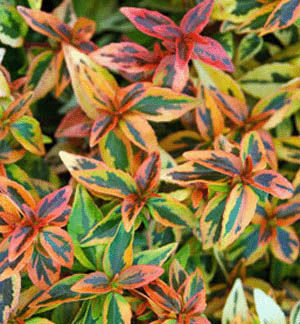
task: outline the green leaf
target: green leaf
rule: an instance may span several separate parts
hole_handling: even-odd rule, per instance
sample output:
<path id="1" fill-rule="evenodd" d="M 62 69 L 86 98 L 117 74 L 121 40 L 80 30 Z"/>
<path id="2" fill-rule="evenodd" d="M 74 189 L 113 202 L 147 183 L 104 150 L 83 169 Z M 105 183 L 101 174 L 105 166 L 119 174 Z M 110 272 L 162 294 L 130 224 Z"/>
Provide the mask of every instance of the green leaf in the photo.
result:
<path id="1" fill-rule="evenodd" d="M 40 10 L 42 5 L 42 1 L 44 0 L 28 0 L 28 4 L 29 3 L 31 9 L 36 9 Z"/>
<path id="2" fill-rule="evenodd" d="M 0 6 L 0 41 L 4 44 L 9 45 L 13 47 L 19 47 L 23 45 L 23 41 L 28 29 L 28 27 L 21 15 L 18 12 L 15 7 L 10 5 L 1 3 Z"/>
<path id="3" fill-rule="evenodd" d="M 118 229 L 110 243 L 107 247 L 105 253 L 103 261 L 103 268 L 106 274 L 111 278 L 112 278 L 117 274 L 121 272 L 123 268 L 132 265 L 133 259 L 133 245 L 132 247 L 133 242 L 134 232 L 132 228 L 130 232 L 126 232 L 123 223 L 120 223 Z"/>
<path id="4" fill-rule="evenodd" d="M 185 205 L 176 200 L 169 195 L 165 194 L 159 194 L 159 197 L 153 197 L 147 200 L 147 206 L 150 213 L 155 220 L 159 222 L 165 226 L 177 228 L 192 227 L 192 228 L 196 226 L 196 222 L 197 220 L 189 208 Z"/>
<path id="5" fill-rule="evenodd" d="M 164 263 L 176 249 L 178 245 L 178 243 L 170 243 L 160 248 L 152 249 L 139 252 L 134 255 L 133 265 L 146 264 L 155 265 L 160 266 L 158 265 L 163 265 Z"/>
<path id="6" fill-rule="evenodd" d="M 237 59 L 239 63 L 240 64 L 244 62 L 248 61 L 254 57 L 262 48 L 263 44 L 263 39 L 255 34 L 254 33 L 250 33 L 245 36 L 241 41 L 238 48 L 237 55 Z"/>
<path id="7" fill-rule="evenodd" d="M 103 216 L 101 211 L 94 202 L 84 187 L 80 185 L 77 185 L 75 196 L 73 204 L 72 211 L 69 217 L 68 232 L 72 238 L 72 239 L 76 239 L 80 242 L 98 222 L 102 220 Z"/>
<path id="8" fill-rule="evenodd" d="M 120 295 L 116 293 L 109 293 L 106 298 L 105 301 L 103 311 L 103 324 L 131 324 L 131 320 L 132 314 L 130 305 L 123 296 Z"/>

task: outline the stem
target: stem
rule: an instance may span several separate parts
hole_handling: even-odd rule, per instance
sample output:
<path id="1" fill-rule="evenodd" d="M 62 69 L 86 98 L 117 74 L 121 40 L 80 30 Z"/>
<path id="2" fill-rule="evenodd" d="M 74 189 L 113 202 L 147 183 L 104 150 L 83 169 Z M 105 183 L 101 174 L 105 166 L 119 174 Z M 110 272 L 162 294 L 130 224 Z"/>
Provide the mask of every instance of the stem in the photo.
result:
<path id="1" fill-rule="evenodd" d="M 49 48 L 50 50 L 51 46 L 49 44 L 41 42 L 26 42 L 25 41 L 24 46 L 26 49 L 34 47 Z"/>
<path id="2" fill-rule="evenodd" d="M 214 254 L 218 264 L 220 267 L 225 278 L 228 283 L 230 283 L 230 280 L 229 275 L 224 265 L 224 264 L 220 258 L 219 252 L 216 246 L 213 247 Z"/>

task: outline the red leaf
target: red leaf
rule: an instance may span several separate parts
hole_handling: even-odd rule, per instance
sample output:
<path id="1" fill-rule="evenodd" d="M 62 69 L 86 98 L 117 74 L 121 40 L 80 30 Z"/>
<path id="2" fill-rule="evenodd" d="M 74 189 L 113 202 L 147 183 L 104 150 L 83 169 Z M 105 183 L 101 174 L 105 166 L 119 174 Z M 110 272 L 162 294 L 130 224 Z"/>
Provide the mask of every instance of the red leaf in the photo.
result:
<path id="1" fill-rule="evenodd" d="M 55 133 L 55 137 L 59 138 L 64 137 L 80 137 L 80 138 L 88 136 L 90 131 L 91 126 L 88 118 L 84 112 L 83 112 L 79 106 L 78 106 L 67 113 L 62 120 Z"/>
<path id="2" fill-rule="evenodd" d="M 176 64 L 178 64 L 178 68 L 183 68 L 189 61 L 192 55 L 194 48 L 194 42 L 190 41 L 184 41 L 180 38 L 179 38 L 177 39 L 176 40 Z"/>
<path id="3" fill-rule="evenodd" d="M 149 192 L 151 192 L 157 185 L 159 181 L 160 174 L 161 168 L 161 162 L 160 155 L 158 152 L 154 152 L 149 155 L 149 156 L 142 164 L 137 171 L 134 179 L 135 179 L 138 188 L 140 193 L 143 194 Z"/>
<path id="4" fill-rule="evenodd" d="M 11 262 L 15 260 L 31 246 L 39 231 L 32 226 L 28 226 L 24 225 L 20 224 L 22 225 L 18 225 L 12 234 L 11 239 L 9 245 L 9 261 Z"/>
<path id="5" fill-rule="evenodd" d="M 164 270 L 160 266 L 148 265 L 135 265 L 129 267 L 121 272 L 119 277 L 117 281 L 121 288 L 126 289 L 133 289 L 142 287 L 146 285 L 155 280 L 163 274 Z"/>
<path id="6" fill-rule="evenodd" d="M 198 5 L 191 9 L 186 13 L 181 21 L 180 26 L 180 27 L 185 34 L 193 32 L 200 33 L 207 24 L 209 20 L 209 18 L 213 8 L 214 0 L 203 0 L 205 1 L 201 1 Z"/>
<path id="7" fill-rule="evenodd" d="M 82 279 L 75 284 L 71 288 L 72 291 L 80 293 L 85 293 L 102 294 L 106 293 L 112 290 L 109 280 L 105 273 L 101 272 L 98 271 L 87 275 Z"/>
<path id="8" fill-rule="evenodd" d="M 72 193 L 72 187 L 70 186 L 66 186 L 44 197 L 38 204 L 36 208 L 38 218 L 43 219 L 45 219 L 49 222 L 64 213 L 65 209 L 66 208 Z"/>
<path id="9" fill-rule="evenodd" d="M 161 25 L 169 25 L 176 26 L 174 22 L 169 18 L 156 11 L 152 11 L 144 9 L 136 8 L 122 7 L 120 10 L 122 14 L 124 14 L 135 26 L 139 30 L 148 35 L 161 39 L 165 39 L 164 35 L 161 34 L 155 31 L 154 27 Z"/>
<path id="10" fill-rule="evenodd" d="M 108 68 L 112 70 L 123 71 L 129 73 L 129 74 L 145 72 L 146 71 L 154 71 L 156 67 L 159 62 L 154 54 L 150 52 L 142 46 L 131 42 L 122 42 L 120 43 L 112 43 L 99 49 L 96 51 L 90 54 L 90 57 L 99 64 Z"/>
<path id="11" fill-rule="evenodd" d="M 208 37 L 199 36 L 197 42 L 195 42 L 192 57 L 192 59 L 201 60 L 205 63 L 229 72 L 234 72 L 234 67 L 231 61 L 226 52 L 220 44 L 216 41 Z"/>
<path id="12" fill-rule="evenodd" d="M 294 189 L 291 183 L 280 174 L 272 170 L 263 170 L 255 173 L 253 177 L 249 179 L 244 179 L 253 186 L 257 188 L 273 195 L 282 199 L 287 199 L 293 196 Z"/>
<path id="13" fill-rule="evenodd" d="M 124 225 L 124 227 L 127 232 L 130 231 L 134 223 L 136 218 L 144 206 L 146 201 L 142 201 L 136 194 L 130 194 L 123 200 L 122 205 L 121 211 L 122 213 L 122 218 Z"/>
<path id="14" fill-rule="evenodd" d="M 104 136 L 110 131 L 115 128 L 118 122 L 118 118 L 115 116 L 103 110 L 100 110 L 98 116 L 94 122 L 91 130 L 90 139 L 89 143 L 91 147 L 95 146 L 100 140 L 103 136 Z"/>

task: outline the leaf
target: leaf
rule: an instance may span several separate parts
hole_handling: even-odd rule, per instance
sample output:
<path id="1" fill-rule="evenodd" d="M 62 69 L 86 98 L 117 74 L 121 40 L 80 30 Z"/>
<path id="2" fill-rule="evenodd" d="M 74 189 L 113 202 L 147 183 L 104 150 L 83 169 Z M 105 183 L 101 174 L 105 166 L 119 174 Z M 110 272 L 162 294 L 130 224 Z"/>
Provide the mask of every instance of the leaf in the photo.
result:
<path id="1" fill-rule="evenodd" d="M 229 245 L 237 239 L 241 234 L 245 228 L 251 221 L 255 213 L 256 207 L 258 200 L 257 196 L 251 187 L 238 183 L 234 187 L 231 191 L 229 196 L 226 202 L 225 210 L 223 216 L 221 236 L 220 240 L 220 244 L 223 249 Z"/>
<path id="2" fill-rule="evenodd" d="M 29 3 L 31 9 L 36 9 L 40 10 L 42 5 L 42 1 L 44 0 L 28 0 L 28 4 Z"/>
<path id="3" fill-rule="evenodd" d="M 10 313 L 14 311 L 18 305 L 19 298 L 21 287 L 21 279 L 19 274 L 16 274 L 4 280 L 0 281 L 0 295 L 2 296 L 0 304 L 0 322 L 4 324 L 7 324 L 9 319 Z"/>
<path id="4" fill-rule="evenodd" d="M 232 177 L 240 175 L 242 168 L 241 160 L 233 154 L 229 153 L 219 150 L 208 150 L 198 151 L 188 151 L 183 154 L 186 159 L 190 160 L 195 161 L 204 166 L 213 170 Z"/>
<path id="5" fill-rule="evenodd" d="M 105 110 L 100 110 L 98 117 L 95 120 L 92 127 L 90 135 L 90 139 L 89 141 L 90 147 L 94 147 L 95 145 L 99 143 L 102 138 L 116 127 L 118 120 L 116 117 L 111 114 L 104 111 Z"/>
<path id="6" fill-rule="evenodd" d="M 3 117 L 3 119 L 9 119 L 12 123 L 16 121 L 26 113 L 29 109 L 30 104 L 31 104 L 33 93 L 30 91 L 19 97 L 13 102 L 11 103 L 5 111 Z"/>
<path id="7" fill-rule="evenodd" d="M 123 289 L 134 289 L 142 287 L 157 279 L 163 274 L 164 270 L 160 266 L 150 265 L 134 265 L 125 269 L 121 272 L 119 277 L 116 283 Z"/>
<path id="8" fill-rule="evenodd" d="M 19 225 L 17 225 L 13 232 L 11 236 L 8 250 L 8 254 L 9 262 L 13 262 L 31 246 L 33 245 L 33 242 L 35 238 L 36 238 L 38 234 L 38 230 L 33 227 L 29 225 L 30 226 L 23 225 L 22 223 Z"/>
<path id="9" fill-rule="evenodd" d="M 259 135 L 263 142 L 264 147 L 267 157 L 267 161 L 271 168 L 275 170 L 277 170 L 278 166 L 277 153 L 275 149 L 275 146 L 273 142 L 272 137 L 267 131 L 262 130 L 258 130 Z"/>
<path id="10" fill-rule="evenodd" d="M 198 36 L 198 40 L 195 42 L 191 58 L 196 60 L 200 60 L 207 64 L 214 66 L 216 68 L 230 72 L 234 72 L 234 67 L 227 53 L 221 45 L 216 41 L 210 37 Z"/>
<path id="11" fill-rule="evenodd" d="M 285 118 L 287 114 L 292 108 L 295 102 L 299 97 L 299 90 L 279 90 L 274 93 L 260 100 L 253 108 L 251 112 L 251 116 L 255 122 L 255 118 L 261 118 L 265 115 L 264 129 L 270 129 L 278 125 Z"/>
<path id="12" fill-rule="evenodd" d="M 24 148 L 32 153 L 39 155 L 45 155 L 45 150 L 44 145 L 42 139 L 42 134 L 39 122 L 32 117 L 27 116 L 23 116 L 18 120 L 10 125 L 10 129 L 12 133 L 15 138 Z"/>
<path id="13" fill-rule="evenodd" d="M 176 119 L 180 117 L 188 111 L 195 107 L 197 101 L 195 98 L 182 94 L 177 93 L 169 89 L 157 87 L 152 87 L 147 89 L 142 99 L 131 106 L 130 110 L 139 112 L 143 117 L 151 121 L 160 122 L 165 122 L 170 121 Z"/>
<path id="14" fill-rule="evenodd" d="M 224 175 L 211 169 L 201 165 L 201 164 L 196 161 L 190 161 L 175 167 L 167 170 L 163 170 L 162 173 L 161 179 L 165 181 L 170 182 L 177 183 L 184 186 L 188 184 L 196 184 L 200 182 L 214 184 L 216 181 L 226 179 L 226 175 Z"/>
<path id="15" fill-rule="evenodd" d="M 92 199 L 88 193 L 85 188 L 80 185 L 77 185 L 76 190 L 72 211 L 69 218 L 68 227 L 68 232 L 73 240 L 81 241 L 89 232 L 103 217 L 101 210 L 97 206 Z"/>
<path id="16" fill-rule="evenodd" d="M 14 181 L 8 179 L 8 178 L 0 176 L 0 188 L 2 192 L 7 194 L 12 201 L 18 206 L 21 211 L 22 209 L 22 205 L 25 204 L 34 209 L 36 205 L 35 201 L 29 192 L 21 185 Z"/>
<path id="17" fill-rule="evenodd" d="M 30 307 L 41 307 L 48 306 L 57 305 L 68 302 L 75 301 L 82 299 L 86 299 L 93 298 L 95 295 L 87 294 L 81 294 L 73 292 L 71 289 L 72 286 L 84 277 L 84 274 L 76 274 L 65 278 L 56 283 L 34 300 L 30 305 Z"/>
<path id="18" fill-rule="evenodd" d="M 119 169 L 132 174 L 132 170 L 134 162 L 132 146 L 128 138 L 124 136 L 124 134 L 117 127 L 115 129 L 109 132 L 103 137 L 99 143 L 99 148 L 101 156 L 106 165 L 111 168 Z"/>
<path id="19" fill-rule="evenodd" d="M 125 267 L 132 265 L 133 259 L 133 252 L 132 248 L 134 233 L 133 229 L 127 233 L 123 225 L 121 222 L 117 231 L 111 241 L 107 246 L 105 252 L 103 262 L 103 268 L 105 273 L 111 278 L 112 278 L 117 274 L 121 272 Z"/>
<path id="20" fill-rule="evenodd" d="M 147 204 L 150 213 L 155 220 L 165 226 L 175 228 L 194 227 L 196 223 L 196 218 L 188 207 L 173 198 L 169 195 L 160 193 L 158 197 L 153 197 L 148 199 Z"/>
<path id="21" fill-rule="evenodd" d="M 176 55 L 168 55 L 163 58 L 156 69 L 153 78 L 153 85 L 166 88 L 170 88 L 174 91 L 178 92 L 178 93 L 182 92 L 186 85 L 188 81 L 189 77 L 189 68 L 187 63 L 183 66 L 176 64 Z"/>
<path id="22" fill-rule="evenodd" d="M 89 231 L 87 235 L 80 240 L 80 245 L 83 247 L 93 246 L 101 244 L 107 244 L 110 240 L 115 234 L 119 226 L 121 219 L 121 205 L 118 205 L 110 211 L 106 216 Z"/>
<path id="23" fill-rule="evenodd" d="M 17 6 L 18 11 L 20 12 L 27 23 L 31 28 L 40 33 L 57 41 L 64 41 L 68 42 L 72 37 L 71 30 L 69 26 L 63 23 L 57 18 L 54 15 L 43 12 L 39 10 L 32 10 L 21 6 Z"/>
<path id="24" fill-rule="evenodd" d="M 29 277 L 34 284 L 36 286 L 40 289 L 45 290 L 47 289 L 58 281 L 60 277 L 60 265 L 53 260 L 42 253 L 38 249 L 34 249 L 27 269 Z"/>
<path id="25" fill-rule="evenodd" d="M 263 143 L 258 132 L 253 131 L 245 134 L 242 139 L 241 146 L 240 157 L 244 164 L 246 163 L 247 156 L 250 156 L 253 166 L 253 171 L 264 169 L 266 166 L 266 155 Z"/>
<path id="26" fill-rule="evenodd" d="M 32 100 L 34 101 L 43 97 L 54 87 L 55 83 L 55 72 L 54 67 L 55 55 L 52 50 L 48 50 L 41 53 L 35 57 L 30 64 L 28 69 L 26 81 L 24 87 L 26 91 L 30 90 L 34 90 L 33 96 Z"/>
<path id="27" fill-rule="evenodd" d="M 283 0 L 278 3 L 278 4 L 272 13 L 268 18 L 260 35 L 264 35 L 268 33 L 276 31 L 276 30 L 286 28 L 294 23 L 300 15 L 300 5 L 298 1 L 296 0 Z"/>
<path id="28" fill-rule="evenodd" d="M 148 71 L 150 73 L 154 71 L 157 65 L 155 56 L 144 47 L 138 44 L 131 42 L 123 42 L 119 43 L 111 43 L 108 45 L 104 46 L 90 54 L 90 56 L 95 62 L 112 70 L 122 71 L 126 72 L 130 74 L 136 74 Z"/>
<path id="29" fill-rule="evenodd" d="M 272 240 L 271 245 L 271 249 L 274 255 L 281 261 L 286 263 L 291 264 L 295 262 L 299 254 L 299 240 L 297 235 L 293 228 L 289 227 L 276 227 L 276 237 Z"/>
<path id="30" fill-rule="evenodd" d="M 136 185 L 132 177 L 126 173 L 120 170 L 110 169 L 102 169 L 98 168 L 94 170 L 83 170 L 72 172 L 72 176 L 80 183 L 88 189 L 96 193 L 101 194 L 105 194 L 123 198 L 128 195 L 137 191 Z"/>
<path id="31" fill-rule="evenodd" d="M 274 92 L 280 88 L 281 86 L 299 75 L 299 68 L 286 63 L 273 63 L 269 64 L 262 65 L 248 72 L 242 76 L 239 80 L 239 82 L 244 91 L 256 98 L 264 98 L 266 94 Z"/>
<path id="32" fill-rule="evenodd" d="M 236 124 L 239 125 L 243 126 L 247 119 L 248 119 L 249 111 L 246 103 L 234 97 L 225 94 L 220 91 L 216 90 L 212 90 L 214 91 L 209 91 L 210 95 L 213 97 L 216 102 L 217 105 L 222 112 Z"/>
<path id="33" fill-rule="evenodd" d="M 27 264 L 29 260 L 33 250 L 33 247 L 31 246 L 22 254 L 15 260 L 11 262 L 9 260 L 8 256 L 9 242 L 9 238 L 5 238 L 0 244 L 0 281 L 4 280 L 21 271 L 23 267 Z"/>
<path id="34" fill-rule="evenodd" d="M 273 212 L 275 216 L 276 214 L 276 224 L 281 227 L 282 226 L 288 226 L 294 223 L 298 220 L 300 219 L 300 203 L 298 202 L 293 202 L 295 203 L 290 203 L 280 204 Z"/>
<path id="35" fill-rule="evenodd" d="M 103 324 L 130 324 L 131 322 L 132 314 L 130 305 L 126 299 L 122 296 L 116 293 L 112 293 L 108 294 L 105 300 L 103 307 Z"/>
<path id="36" fill-rule="evenodd" d="M 84 94 L 89 97 L 94 104 L 97 109 L 97 113 L 99 114 L 99 110 L 112 111 L 114 110 L 113 103 L 114 103 L 116 94 L 119 88 L 116 81 L 113 77 L 109 78 L 104 74 L 99 71 L 94 71 L 91 66 L 80 62 L 78 67 L 79 71 L 79 84 L 82 88 Z M 98 118 L 96 116 L 92 119 Z"/>
<path id="37" fill-rule="evenodd" d="M 245 62 L 255 57 L 256 54 L 259 53 L 263 46 L 263 41 L 262 37 L 260 37 L 253 33 L 249 33 L 242 39 L 239 45 L 237 53 L 237 61 L 238 61 L 240 65 Z"/>
<path id="38" fill-rule="evenodd" d="M 216 103 L 213 98 L 210 94 L 208 90 L 203 87 L 200 88 L 200 93 L 203 103 L 198 106 L 195 111 L 196 115 L 196 119 L 197 127 L 202 136 L 207 140 L 209 140 L 219 135 L 223 132 L 224 126 L 224 120 L 222 115 Z"/>
<path id="39" fill-rule="evenodd" d="M 72 187 L 70 186 L 65 186 L 60 189 L 53 192 L 53 193 L 49 194 L 42 199 L 37 205 L 36 208 L 38 218 L 48 220 L 46 221 L 50 222 L 54 220 L 64 213 L 65 210 L 72 194 Z"/>
<path id="40" fill-rule="evenodd" d="M 214 9 L 212 15 L 212 19 L 224 20 L 228 20 L 234 23 L 240 23 L 249 17 L 250 17 L 256 12 L 257 12 L 260 7 L 262 7 L 262 3 L 257 0 L 244 2 L 242 3 L 237 0 L 226 0 L 226 2 L 223 0 L 216 0 L 214 5 Z"/>
<path id="41" fill-rule="evenodd" d="M 297 324 L 300 320 L 300 301 L 296 303 L 293 307 L 291 311 L 290 318 L 290 324 Z"/>
<path id="42" fill-rule="evenodd" d="M 276 6 L 277 2 L 274 2 L 264 5 L 258 10 L 248 17 L 245 21 L 240 21 L 243 23 L 239 26 L 238 31 L 240 33 L 248 33 L 261 31 L 268 18 L 269 17 Z M 260 5 L 261 7 L 261 2 Z"/>
<path id="43" fill-rule="evenodd" d="M 208 249 L 214 246 L 219 241 L 221 234 L 223 214 L 224 212 L 228 195 L 227 193 L 217 193 L 208 203 L 206 206 L 200 219 L 200 228 L 202 239 L 203 248 Z"/>
<path id="44" fill-rule="evenodd" d="M 79 293 L 103 294 L 104 294 L 112 290 L 109 280 L 104 272 L 94 272 L 84 276 L 81 280 L 76 283 L 71 288 L 72 291 Z"/>
<path id="45" fill-rule="evenodd" d="M 95 105 L 86 94 L 86 93 L 82 87 L 82 83 L 79 77 L 79 65 L 85 65 L 97 72 L 97 76 L 101 75 L 101 79 L 105 79 L 110 84 L 115 84 L 115 80 L 111 74 L 104 68 L 97 64 L 93 61 L 85 54 L 81 52 L 72 46 L 63 44 L 64 55 L 71 78 L 73 88 L 74 92 L 79 104 L 88 117 L 94 120 L 98 116 L 98 112 Z"/>
<path id="46" fill-rule="evenodd" d="M 211 14 L 214 2 L 213 0 L 206 0 L 201 2 L 196 6 L 188 11 L 184 16 L 182 20 L 181 19 L 180 27 L 185 34 L 193 32 L 200 33 L 204 28 L 208 22 L 210 14 Z"/>
<path id="47" fill-rule="evenodd" d="M 249 311 L 245 294 L 243 290 L 241 279 L 237 278 L 239 279 L 236 279 L 234 284 L 226 300 L 225 307 L 224 305 L 222 316 L 222 324 L 226 324 L 229 323 L 234 320 L 234 318 L 238 315 L 240 316 L 243 321 L 245 321 L 248 319 L 248 315 Z"/>
<path id="48" fill-rule="evenodd" d="M 231 261 L 237 262 L 241 259 L 243 259 L 246 265 L 251 265 L 259 259 L 265 254 L 268 245 L 260 245 L 259 238 L 259 225 L 249 225 L 244 231 L 241 235 L 228 250 L 228 259 Z M 250 245 L 249 242 L 253 242 Z"/>
<path id="49" fill-rule="evenodd" d="M 34 184 L 32 180 L 27 173 L 18 166 L 15 164 L 9 164 L 11 165 L 6 165 L 6 173 L 8 178 L 19 183 L 22 186 L 30 193 L 35 200 L 37 202 L 40 198 Z"/>
<path id="50" fill-rule="evenodd" d="M 119 123 L 121 129 L 127 138 L 137 146 L 143 150 L 151 152 L 157 151 L 158 145 L 155 133 L 148 121 L 138 114 L 136 113 L 127 113 Z"/>
<path id="51" fill-rule="evenodd" d="M 175 257 L 171 264 L 169 270 L 169 278 L 170 286 L 173 290 L 178 291 L 187 278 L 188 276 L 188 274 L 183 267 Z"/>
<path id="52" fill-rule="evenodd" d="M 20 47 L 23 45 L 24 37 L 28 30 L 28 28 L 23 19 L 19 14 L 15 7 L 9 4 L 1 3 L 0 10 L 1 21 L 0 24 L 0 41 L 4 44 L 14 47 Z"/>
<path id="53" fill-rule="evenodd" d="M 238 83 L 232 78 L 227 74 L 221 70 L 197 60 L 193 60 L 193 65 L 195 69 L 201 83 L 204 87 L 213 90 L 218 90 L 224 94 L 232 96 L 236 98 L 245 103 L 246 103 L 244 95 Z"/>
<path id="54" fill-rule="evenodd" d="M 203 312 L 206 306 L 205 293 L 205 288 L 203 279 L 203 275 L 199 269 L 196 269 L 195 271 L 188 276 L 183 285 L 184 289 L 183 295 L 183 299 L 185 303 L 185 307 L 188 312 L 198 313 Z M 195 296 L 200 296 L 199 300 L 198 298 L 194 299 Z"/>
<path id="55" fill-rule="evenodd" d="M 43 247 L 51 257 L 56 262 L 66 267 L 71 267 L 73 263 L 73 245 L 72 240 L 68 233 L 60 228 L 55 226 L 49 226 L 44 228 L 40 236 L 40 241 Z"/>
<path id="56" fill-rule="evenodd" d="M 250 179 L 245 180 L 253 186 L 261 190 L 271 194 L 276 197 L 283 199 L 287 199 L 292 197 L 294 189 L 291 183 L 285 178 L 281 175 L 275 171 L 271 170 L 264 170 L 260 171 L 257 171 L 254 176 Z"/>
<path id="57" fill-rule="evenodd" d="M 123 199 L 121 213 L 122 211 L 122 218 L 125 230 L 130 231 L 136 219 L 140 213 L 145 204 L 145 201 L 141 200 L 140 197 L 135 194 L 130 194 L 132 195 L 128 195 L 124 200 Z"/>
<path id="58" fill-rule="evenodd" d="M 67 168 L 71 173 L 75 171 L 82 170 L 91 170 L 99 168 L 106 168 L 106 165 L 102 162 L 95 159 L 89 158 L 82 156 L 69 153 L 60 150 L 59 155 L 60 157 Z"/>
<path id="59" fill-rule="evenodd" d="M 163 35 L 155 31 L 155 26 L 165 25 L 176 26 L 172 20 L 156 11 L 152 11 L 145 9 L 125 7 L 122 7 L 120 10 L 122 14 L 126 16 L 135 26 L 137 29 L 146 34 L 160 39 L 166 39 Z"/>
<path id="60" fill-rule="evenodd" d="M 156 304 L 160 307 L 169 312 L 173 312 L 176 314 L 180 312 L 181 308 L 181 302 L 178 294 L 171 288 L 162 281 L 161 280 L 157 280 L 157 281 L 151 283 L 147 286 L 143 288 L 147 294 L 150 298 Z"/>
<path id="61" fill-rule="evenodd" d="M 144 194 L 148 192 L 150 192 L 158 185 L 160 174 L 161 166 L 161 162 L 160 155 L 158 152 L 154 152 L 149 155 L 147 159 L 146 158 L 138 169 L 135 175 L 135 180 L 140 193 L 140 194 Z"/>
<path id="62" fill-rule="evenodd" d="M 165 262 L 171 255 L 176 249 L 178 245 L 178 243 L 170 243 L 168 244 L 167 244 L 162 247 L 154 249 L 146 250 L 136 253 L 134 255 L 133 265 L 142 265 L 140 264 L 151 265 L 162 266 Z"/>
<path id="63" fill-rule="evenodd" d="M 90 121 L 86 115 L 80 108 L 79 106 L 72 109 L 64 116 L 55 132 L 55 137 L 59 138 L 64 137 L 80 137 L 80 138 L 88 136 L 90 133 L 90 127 L 91 129 Z"/>
<path id="64" fill-rule="evenodd" d="M 272 324 L 286 324 L 285 316 L 281 309 L 280 308 L 271 297 L 265 294 L 261 289 L 255 287 L 254 292 L 254 299 L 256 310 L 258 314 L 259 319 L 261 323 Z"/>

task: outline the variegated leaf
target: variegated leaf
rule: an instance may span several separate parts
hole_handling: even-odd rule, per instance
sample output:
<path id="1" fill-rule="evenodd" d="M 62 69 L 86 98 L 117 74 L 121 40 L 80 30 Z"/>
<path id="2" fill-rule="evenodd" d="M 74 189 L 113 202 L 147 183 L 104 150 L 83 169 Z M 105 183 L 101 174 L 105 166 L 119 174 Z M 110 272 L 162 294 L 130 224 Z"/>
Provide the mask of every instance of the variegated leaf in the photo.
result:
<path id="1" fill-rule="evenodd" d="M 133 229 L 127 233 L 122 223 L 120 223 L 117 231 L 111 241 L 106 248 L 103 260 L 103 268 L 106 274 L 111 278 L 112 278 L 117 274 L 121 272 L 123 268 L 130 266 L 133 262 L 133 246 L 132 248 L 134 233 Z"/>
<path id="2" fill-rule="evenodd" d="M 158 197 L 153 197 L 148 199 L 147 204 L 150 213 L 155 220 L 165 226 L 177 228 L 192 227 L 192 228 L 196 226 L 196 218 L 188 207 L 173 198 L 169 195 L 160 193 Z"/>
<path id="3" fill-rule="evenodd" d="M 290 264 L 296 261 L 299 254 L 299 240 L 297 235 L 293 228 L 289 227 L 276 227 L 276 234 L 275 238 L 271 241 L 271 249 L 274 255 L 283 262 Z"/>
<path id="4" fill-rule="evenodd" d="M 10 129 L 12 133 L 15 138 L 24 148 L 32 153 L 39 155 L 43 155 L 45 152 L 42 136 L 42 132 L 38 121 L 32 117 L 28 116 L 22 116 L 22 117 L 10 125 Z"/>
<path id="5" fill-rule="evenodd" d="M 222 228 L 220 240 L 220 245 L 223 249 L 229 245 L 237 239 L 241 234 L 245 228 L 251 221 L 255 213 L 256 207 L 258 200 L 257 196 L 250 186 L 244 185 L 240 183 L 235 185 L 230 194 L 226 202 L 226 206 L 224 211 L 222 224 Z"/>
<path id="6" fill-rule="evenodd" d="M 71 288 L 72 291 L 79 293 L 103 294 L 104 294 L 112 290 L 109 279 L 108 278 L 105 273 L 101 272 L 95 272 L 89 274 L 85 276 L 79 281 L 74 285 Z"/>
<path id="7" fill-rule="evenodd" d="M 73 263 L 73 245 L 72 240 L 68 233 L 60 228 L 55 226 L 49 226 L 44 228 L 40 236 L 40 240 L 42 245 L 48 254 L 58 263 L 66 267 L 71 267 Z"/>
<path id="8" fill-rule="evenodd" d="M 150 265 L 135 265 L 127 268 L 122 271 L 117 281 L 117 283 L 121 288 L 126 289 L 133 289 L 142 287 L 157 279 L 163 274 L 164 270 L 160 266 Z"/>
<path id="9" fill-rule="evenodd" d="M 131 322 L 132 314 L 130 305 L 126 299 L 122 296 L 116 293 L 111 293 L 106 296 L 106 298 L 103 307 L 103 324 L 131 324 Z"/>

